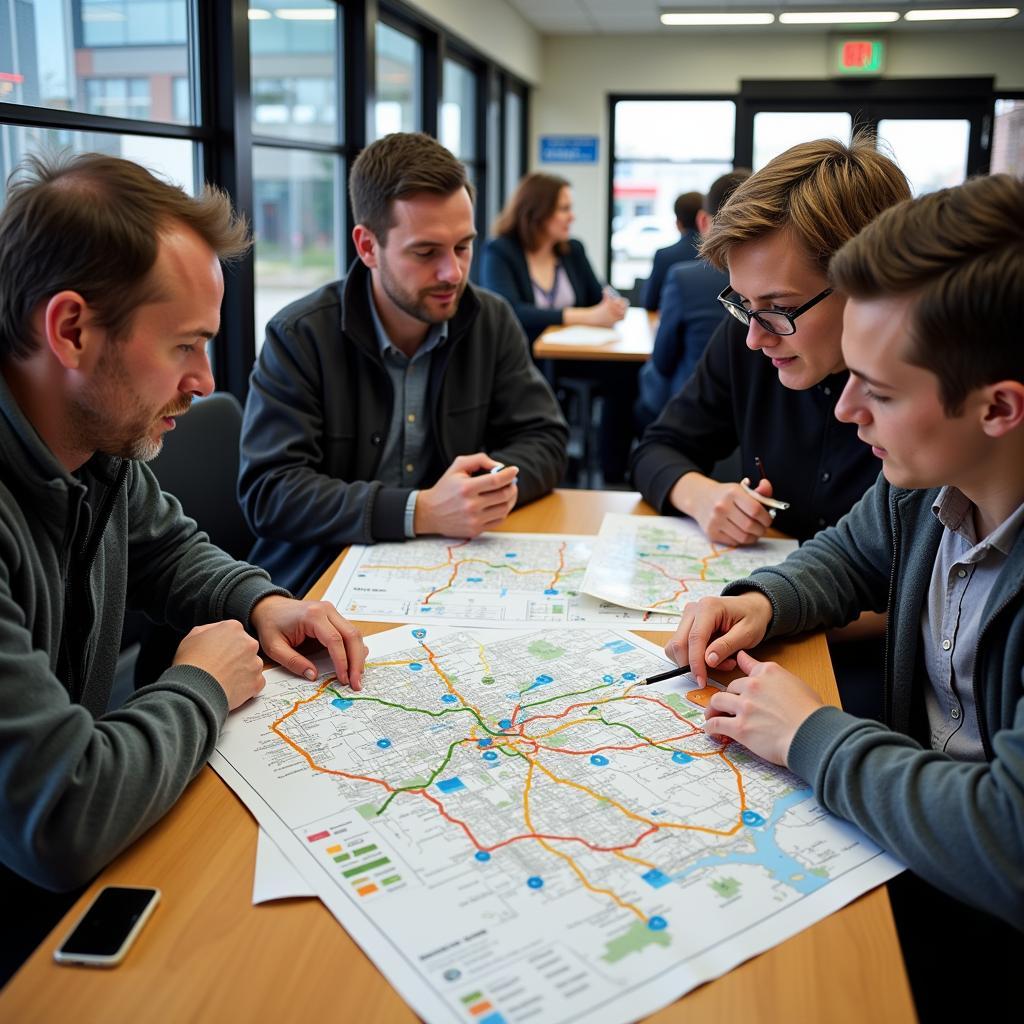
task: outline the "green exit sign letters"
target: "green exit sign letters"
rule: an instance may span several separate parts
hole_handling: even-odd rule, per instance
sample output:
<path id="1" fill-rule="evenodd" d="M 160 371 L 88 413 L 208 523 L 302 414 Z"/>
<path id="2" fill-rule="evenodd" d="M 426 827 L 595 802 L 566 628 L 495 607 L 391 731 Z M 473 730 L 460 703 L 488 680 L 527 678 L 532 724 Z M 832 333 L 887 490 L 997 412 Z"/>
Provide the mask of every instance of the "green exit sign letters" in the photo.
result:
<path id="1" fill-rule="evenodd" d="M 836 50 L 835 71 L 840 75 L 880 75 L 884 69 L 884 42 L 880 39 L 859 38 L 855 39 L 841 39 L 836 42 Z"/>

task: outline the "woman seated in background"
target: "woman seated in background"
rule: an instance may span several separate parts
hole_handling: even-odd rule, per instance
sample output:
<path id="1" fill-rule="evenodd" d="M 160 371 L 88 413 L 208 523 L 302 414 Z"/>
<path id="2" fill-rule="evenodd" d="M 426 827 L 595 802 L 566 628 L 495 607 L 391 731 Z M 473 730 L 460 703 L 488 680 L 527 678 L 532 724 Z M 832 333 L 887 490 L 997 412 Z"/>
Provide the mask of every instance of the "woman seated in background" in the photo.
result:
<path id="1" fill-rule="evenodd" d="M 570 186 L 564 178 L 544 173 L 531 173 L 523 179 L 495 224 L 495 237 L 484 248 L 481 281 L 483 286 L 505 297 L 511 304 L 531 343 L 545 328 L 555 325 L 611 326 L 625 315 L 627 303 L 613 293 L 602 289 L 580 242 L 570 238 L 570 229 L 574 219 Z"/>

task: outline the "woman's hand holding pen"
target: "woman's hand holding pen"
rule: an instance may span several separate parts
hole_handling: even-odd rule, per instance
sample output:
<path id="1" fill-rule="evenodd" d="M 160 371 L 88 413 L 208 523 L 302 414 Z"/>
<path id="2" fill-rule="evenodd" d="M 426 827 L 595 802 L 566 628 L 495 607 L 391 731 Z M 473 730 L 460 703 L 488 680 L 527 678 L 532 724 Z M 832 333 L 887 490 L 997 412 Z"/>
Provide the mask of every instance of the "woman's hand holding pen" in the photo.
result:
<path id="1" fill-rule="evenodd" d="M 753 497 L 750 491 L 765 497 L 772 497 L 772 488 L 769 480 L 761 479 L 755 488 L 747 489 L 740 483 L 719 483 L 696 472 L 686 474 L 674 485 L 669 499 L 673 506 L 694 518 L 711 541 L 732 546 L 741 546 L 754 543 L 763 536 L 774 520 L 771 511 Z"/>

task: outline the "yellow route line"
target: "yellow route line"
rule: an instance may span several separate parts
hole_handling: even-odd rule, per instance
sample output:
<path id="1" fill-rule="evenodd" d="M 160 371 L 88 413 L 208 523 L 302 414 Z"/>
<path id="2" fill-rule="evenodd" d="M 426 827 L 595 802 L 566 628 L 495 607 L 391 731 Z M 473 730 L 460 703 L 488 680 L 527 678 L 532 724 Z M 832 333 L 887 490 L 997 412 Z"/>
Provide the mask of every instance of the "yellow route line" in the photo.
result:
<path id="1" fill-rule="evenodd" d="M 537 840 L 545 850 L 563 859 L 577 876 L 584 887 L 593 893 L 606 896 L 611 899 L 619 906 L 634 913 L 640 920 L 647 921 L 647 915 L 634 905 L 627 902 L 610 890 L 597 887 L 591 883 L 572 857 L 553 847 L 538 835 Z M 536 835 L 539 831 L 532 823 L 529 807 L 529 796 L 532 780 L 534 764 L 531 760 L 524 786 L 523 799 L 524 819 L 529 830 Z"/>
<path id="2" fill-rule="evenodd" d="M 413 664 L 413 661 L 409 660 L 403 660 L 401 661 L 390 661 L 368 662 L 365 664 L 364 668 L 409 665 Z"/>
<path id="3" fill-rule="evenodd" d="M 635 863 L 650 869 L 656 869 L 656 865 L 648 861 L 626 854 L 619 850 L 613 851 L 616 856 L 623 860 Z"/>

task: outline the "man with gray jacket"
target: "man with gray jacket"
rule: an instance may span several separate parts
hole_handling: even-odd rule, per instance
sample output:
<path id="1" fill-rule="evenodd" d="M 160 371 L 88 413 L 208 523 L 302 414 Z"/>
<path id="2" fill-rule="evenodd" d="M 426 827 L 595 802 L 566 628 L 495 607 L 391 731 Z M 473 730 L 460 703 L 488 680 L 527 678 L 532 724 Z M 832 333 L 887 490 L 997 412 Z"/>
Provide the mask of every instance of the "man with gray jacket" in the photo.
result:
<path id="1" fill-rule="evenodd" d="M 366 651 L 359 633 L 328 604 L 294 601 L 259 569 L 233 560 L 209 542 L 145 466 L 192 402 L 214 388 L 206 346 L 219 327 L 223 280 L 220 262 L 248 248 L 246 225 L 235 217 L 226 196 L 210 188 L 194 199 L 135 164 L 96 153 L 52 160 L 30 159 L 12 181 L 0 219 L 0 907 L 0 981 L 51 925 L 62 907 L 51 893 L 79 887 L 169 810 L 212 752 L 228 712 L 258 693 L 264 684 L 259 648 L 294 672 L 312 675 L 314 665 L 294 648 L 309 636 L 327 646 L 340 678 L 358 688 Z M 167 671 L 116 709 L 108 708 L 126 606 L 187 633 Z"/>
<path id="2" fill-rule="evenodd" d="M 883 213 L 836 254 L 829 269 L 833 286 L 848 296 L 841 347 L 851 375 L 835 411 L 838 419 L 856 424 L 859 436 L 882 462 L 882 477 L 836 526 L 821 532 L 782 563 L 727 587 L 726 596 L 688 605 L 668 652 L 704 679 L 708 668 L 739 668 L 744 675 L 711 699 L 705 731 L 735 740 L 806 779 L 826 808 L 856 825 L 911 869 L 892 892 L 915 995 L 923 1019 L 953 1019 L 963 1007 L 972 1016 L 1015 981 L 1024 947 L 1024 480 L 1024 181 L 997 174 L 899 204 Z M 822 703 L 799 678 L 745 653 L 764 639 L 846 624 L 864 610 L 889 611 L 886 668 L 882 687 L 885 724 L 859 719 Z M 955 950 L 980 954 L 983 975 L 936 986 L 935 973 Z"/>
<path id="3" fill-rule="evenodd" d="M 347 276 L 291 304 L 271 320 L 251 381 L 243 428 L 239 489 L 246 517 L 258 539 L 251 555 L 278 583 L 300 593 L 311 585 L 346 544 L 403 539 L 429 533 L 470 538 L 501 523 L 510 511 L 551 491 L 565 471 L 568 430 L 553 394 L 533 363 L 521 328 L 505 300 L 468 283 L 475 235 L 472 194 L 464 166 L 437 141 L 421 133 L 395 133 L 369 145 L 353 164 L 350 180 L 356 256 Z"/>

